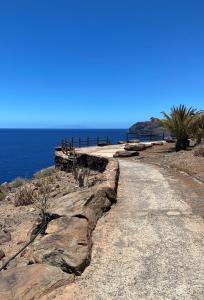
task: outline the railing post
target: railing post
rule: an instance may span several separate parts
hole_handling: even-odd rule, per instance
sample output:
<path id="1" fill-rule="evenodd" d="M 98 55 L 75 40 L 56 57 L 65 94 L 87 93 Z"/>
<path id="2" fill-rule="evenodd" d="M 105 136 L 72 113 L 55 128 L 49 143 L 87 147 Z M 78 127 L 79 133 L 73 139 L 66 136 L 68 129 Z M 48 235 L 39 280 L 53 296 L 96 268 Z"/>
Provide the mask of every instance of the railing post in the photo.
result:
<path id="1" fill-rule="evenodd" d="M 87 146 L 89 146 L 89 137 L 87 137 Z"/>
<path id="2" fill-rule="evenodd" d="M 81 146 L 81 138 L 79 136 L 79 149 Z"/>

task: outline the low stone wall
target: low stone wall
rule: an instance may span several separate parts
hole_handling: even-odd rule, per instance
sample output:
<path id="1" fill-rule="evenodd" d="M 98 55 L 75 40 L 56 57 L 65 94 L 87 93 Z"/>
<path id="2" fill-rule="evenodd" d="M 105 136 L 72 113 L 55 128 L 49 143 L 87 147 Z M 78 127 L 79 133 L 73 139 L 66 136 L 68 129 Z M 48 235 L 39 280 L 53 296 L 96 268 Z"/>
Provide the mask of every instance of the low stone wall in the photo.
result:
<path id="1" fill-rule="evenodd" d="M 119 165 L 117 160 L 78 153 L 78 160 L 80 164 L 103 173 L 103 182 L 91 188 L 85 188 L 79 191 L 71 193 L 57 199 L 50 209 L 50 213 L 56 217 L 49 222 L 45 232 L 46 234 L 40 238 L 35 240 L 34 242 L 23 254 L 24 259 L 27 258 L 28 265 L 17 265 L 17 267 L 1 272 L 0 277 L 0 298 L 5 300 L 10 299 L 40 299 L 42 296 L 47 295 L 56 288 L 73 282 L 76 275 L 80 275 L 90 262 L 92 245 L 91 234 L 96 225 L 98 219 L 102 216 L 105 211 L 109 210 L 112 204 L 116 202 L 117 198 L 117 188 L 119 173 Z M 64 154 L 58 150 L 56 153 L 56 167 L 62 170 L 69 171 L 70 163 Z"/>
<path id="2" fill-rule="evenodd" d="M 96 156 L 84 153 L 76 152 L 76 155 L 77 165 L 92 169 L 92 170 L 96 170 L 100 172 L 101 172 L 105 171 L 106 167 L 109 162 L 108 158 Z M 55 151 L 55 167 L 61 170 L 69 172 L 72 168 L 72 162 L 67 155 L 63 153 L 64 152 L 57 150 L 59 151 Z"/>

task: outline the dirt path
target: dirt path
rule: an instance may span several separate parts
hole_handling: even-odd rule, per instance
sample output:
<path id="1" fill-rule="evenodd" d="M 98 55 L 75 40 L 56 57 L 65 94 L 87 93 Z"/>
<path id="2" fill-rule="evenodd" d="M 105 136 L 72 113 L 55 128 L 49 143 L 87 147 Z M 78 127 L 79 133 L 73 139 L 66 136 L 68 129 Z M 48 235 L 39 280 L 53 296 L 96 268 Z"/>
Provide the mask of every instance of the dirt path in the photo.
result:
<path id="1" fill-rule="evenodd" d="M 193 214 L 191 208 L 186 200 L 195 195 L 190 193 L 174 178 L 168 175 L 163 175 L 160 170 L 153 166 L 124 160 L 120 162 L 120 178 L 118 194 L 118 203 L 99 221 L 93 237 L 93 250 L 91 264 L 76 282 L 62 291 L 61 297 L 58 293 L 57 299 L 86 299 L 91 300 L 132 299 L 150 299 L 154 300 L 165 299 L 192 300 L 204 299 L 204 223 L 200 216 Z"/>

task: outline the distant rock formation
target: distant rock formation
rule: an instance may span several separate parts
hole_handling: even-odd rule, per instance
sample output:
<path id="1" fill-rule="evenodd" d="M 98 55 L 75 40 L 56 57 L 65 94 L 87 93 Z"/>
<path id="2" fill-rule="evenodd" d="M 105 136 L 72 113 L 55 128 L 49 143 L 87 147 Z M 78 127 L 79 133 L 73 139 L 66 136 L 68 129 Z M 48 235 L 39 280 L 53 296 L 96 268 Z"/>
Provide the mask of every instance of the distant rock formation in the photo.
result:
<path id="1" fill-rule="evenodd" d="M 165 136 L 169 135 L 167 130 L 158 123 L 155 118 L 151 118 L 150 121 L 138 122 L 132 125 L 129 129 L 129 133 L 133 133 L 137 135 L 148 135 L 159 136 L 163 136 L 163 132 L 165 135 Z"/>

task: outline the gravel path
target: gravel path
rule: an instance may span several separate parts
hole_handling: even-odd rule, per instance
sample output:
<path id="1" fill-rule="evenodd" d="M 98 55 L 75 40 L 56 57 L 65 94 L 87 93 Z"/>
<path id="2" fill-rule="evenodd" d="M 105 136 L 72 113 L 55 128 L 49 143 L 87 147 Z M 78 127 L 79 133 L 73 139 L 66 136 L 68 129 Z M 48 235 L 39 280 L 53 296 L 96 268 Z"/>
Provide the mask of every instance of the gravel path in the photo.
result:
<path id="1" fill-rule="evenodd" d="M 204 227 L 203 220 L 198 216 L 193 214 L 190 207 L 187 203 L 186 199 L 191 196 L 175 178 L 162 174 L 160 170 L 155 167 L 136 162 L 124 160 L 120 164 L 120 178 L 118 194 L 118 203 L 99 221 L 93 236 L 93 250 L 91 264 L 74 284 L 65 288 L 62 293 L 56 299 L 86 299 L 90 300 L 133 299 L 148 299 L 157 300 L 162 299 L 195 300 L 204 298 Z"/>

